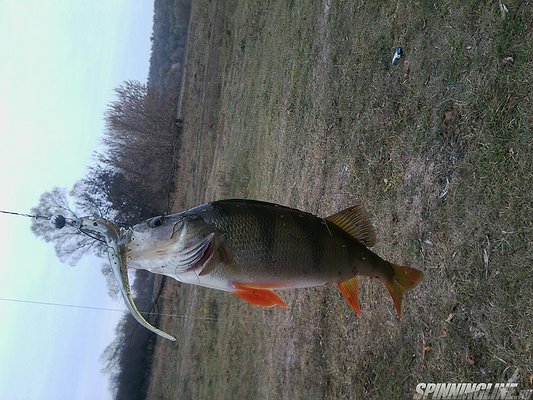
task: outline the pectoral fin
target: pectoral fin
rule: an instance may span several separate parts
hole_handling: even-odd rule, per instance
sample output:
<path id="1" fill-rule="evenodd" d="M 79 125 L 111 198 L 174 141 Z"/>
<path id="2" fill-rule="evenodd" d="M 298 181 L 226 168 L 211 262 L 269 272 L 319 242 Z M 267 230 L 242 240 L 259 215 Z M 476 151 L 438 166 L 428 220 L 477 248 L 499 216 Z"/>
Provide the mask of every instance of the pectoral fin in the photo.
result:
<path id="1" fill-rule="evenodd" d="M 339 288 L 349 305 L 355 310 L 356 314 L 360 317 L 360 307 L 358 299 L 358 286 L 359 284 L 357 276 L 344 281 L 339 281 L 338 284 Z"/>
<path id="2" fill-rule="evenodd" d="M 255 305 L 266 307 L 269 307 L 277 305 L 281 307 L 287 307 L 286 303 L 272 290 L 266 289 L 255 288 L 240 284 L 234 284 L 235 289 L 234 294 L 240 298 Z"/>

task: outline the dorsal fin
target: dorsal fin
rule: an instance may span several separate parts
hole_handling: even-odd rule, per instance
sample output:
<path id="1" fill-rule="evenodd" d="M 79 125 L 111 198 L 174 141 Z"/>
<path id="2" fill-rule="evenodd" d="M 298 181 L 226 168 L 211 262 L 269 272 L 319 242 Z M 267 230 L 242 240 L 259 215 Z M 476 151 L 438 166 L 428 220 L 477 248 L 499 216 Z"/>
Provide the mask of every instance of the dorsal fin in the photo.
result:
<path id="1" fill-rule="evenodd" d="M 375 245 L 376 239 L 375 231 L 366 212 L 362 206 L 358 205 L 348 208 L 326 218 L 327 221 L 332 223 L 343 230 L 369 248 Z"/>

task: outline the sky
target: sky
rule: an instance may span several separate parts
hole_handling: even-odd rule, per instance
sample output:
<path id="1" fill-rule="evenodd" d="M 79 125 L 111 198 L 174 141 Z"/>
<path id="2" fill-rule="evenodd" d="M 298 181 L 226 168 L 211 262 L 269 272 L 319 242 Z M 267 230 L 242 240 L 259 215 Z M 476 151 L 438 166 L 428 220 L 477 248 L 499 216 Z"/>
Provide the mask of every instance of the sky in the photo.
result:
<path id="1" fill-rule="evenodd" d="M 38 203 L 40 195 L 56 186 L 70 189 L 75 182 L 83 177 L 88 166 L 95 163 L 93 151 L 101 149 L 101 135 L 104 129 L 103 115 L 106 105 L 113 100 L 113 89 L 126 80 L 134 79 L 145 83 L 148 75 L 154 0 L 0 0 L 0 185 L 0 209 L 25 213 Z M 107 375 L 103 374 L 100 356 L 105 348 L 115 337 L 114 329 L 123 312 L 81 309 L 26 303 L 30 301 L 118 309 L 125 310 L 122 300 L 113 300 L 108 296 L 105 280 L 100 272 L 100 265 L 105 261 L 92 256 L 85 257 L 74 267 L 62 264 L 55 256 L 52 245 L 40 241 L 30 231 L 31 219 L 0 214 L 0 392 L 3 398 L 14 400 L 111 399 Z"/>

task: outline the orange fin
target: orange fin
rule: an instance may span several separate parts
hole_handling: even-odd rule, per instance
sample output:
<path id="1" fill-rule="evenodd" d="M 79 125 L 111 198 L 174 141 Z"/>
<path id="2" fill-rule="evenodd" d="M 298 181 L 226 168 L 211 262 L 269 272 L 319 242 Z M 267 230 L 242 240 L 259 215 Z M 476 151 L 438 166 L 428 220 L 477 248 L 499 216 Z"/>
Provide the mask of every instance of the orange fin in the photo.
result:
<path id="1" fill-rule="evenodd" d="M 374 228 L 366 212 L 362 206 L 359 205 L 348 208 L 335 214 L 324 218 L 329 222 L 331 222 L 362 243 L 368 247 L 374 246 L 376 239 Z"/>
<path id="2" fill-rule="evenodd" d="M 256 305 L 260 306 L 269 307 L 277 305 L 281 307 L 287 307 L 286 303 L 273 291 L 268 289 L 263 289 L 251 287 L 240 284 L 234 284 L 235 289 L 234 294 L 244 300 Z"/>
<path id="3" fill-rule="evenodd" d="M 391 281 L 384 281 L 384 284 L 387 288 L 393 300 L 395 308 L 399 317 L 401 317 L 401 303 L 404 293 L 418 284 L 423 279 L 423 273 L 416 269 L 402 266 L 392 265 L 394 272 L 393 277 Z"/>
<path id="4" fill-rule="evenodd" d="M 340 290 L 349 304 L 355 311 L 358 316 L 360 316 L 360 307 L 358 299 L 358 288 L 359 284 L 358 277 L 354 277 L 347 280 L 338 282 L 338 286 Z"/>

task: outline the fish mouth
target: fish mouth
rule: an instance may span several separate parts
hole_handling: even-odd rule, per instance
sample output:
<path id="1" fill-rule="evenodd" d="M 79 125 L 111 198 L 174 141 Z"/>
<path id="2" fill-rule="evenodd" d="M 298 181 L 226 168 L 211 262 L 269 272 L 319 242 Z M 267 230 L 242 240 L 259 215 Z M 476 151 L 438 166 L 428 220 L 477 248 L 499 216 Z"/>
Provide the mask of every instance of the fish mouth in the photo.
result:
<path id="1" fill-rule="evenodd" d="M 102 218 L 85 217 L 80 219 L 79 225 L 79 229 L 100 234 L 104 237 L 107 245 L 108 258 L 125 303 L 134 318 L 143 326 L 149 330 L 169 340 L 175 341 L 176 339 L 172 336 L 150 324 L 142 315 L 135 304 L 130 288 L 126 262 L 126 245 L 131 239 L 131 230 L 124 231 L 112 222 Z"/>

